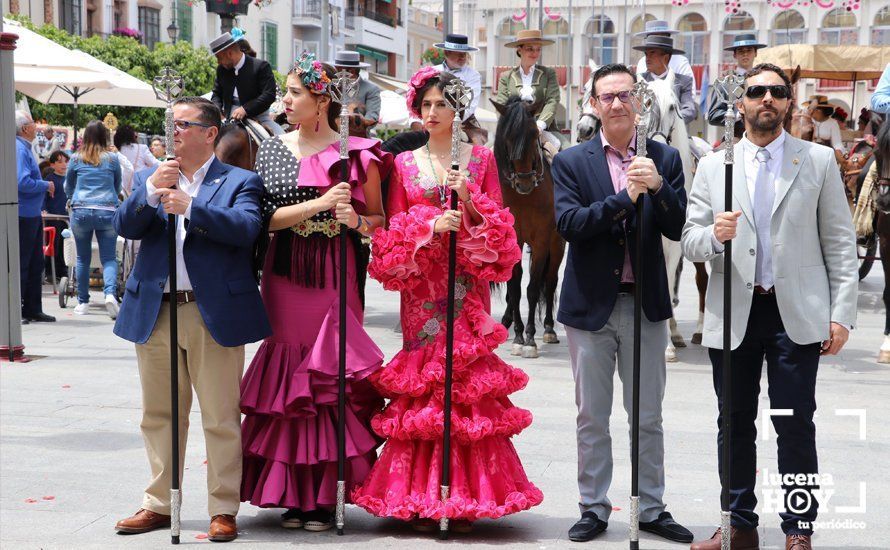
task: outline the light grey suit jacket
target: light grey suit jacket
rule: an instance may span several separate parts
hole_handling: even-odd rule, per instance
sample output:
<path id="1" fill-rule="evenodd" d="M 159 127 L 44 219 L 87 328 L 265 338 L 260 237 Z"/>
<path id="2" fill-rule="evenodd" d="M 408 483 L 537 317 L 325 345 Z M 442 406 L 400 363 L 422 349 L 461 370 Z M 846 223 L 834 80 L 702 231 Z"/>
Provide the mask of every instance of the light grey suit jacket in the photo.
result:
<path id="1" fill-rule="evenodd" d="M 854 326 L 856 318 L 858 283 L 858 265 L 854 232 L 849 208 L 833 150 L 786 135 L 783 157 L 771 222 L 772 260 L 777 301 L 781 317 L 789 337 L 797 344 L 810 344 L 828 339 L 830 322 Z M 723 151 L 705 156 L 700 162 L 689 198 L 686 221 L 681 240 L 684 257 L 695 262 L 710 262 L 711 274 L 706 295 L 703 340 L 703 346 L 722 349 L 724 268 L 724 255 L 715 253 L 712 241 L 713 227 L 716 214 L 724 211 L 725 168 Z M 745 334 L 752 301 L 755 274 L 756 234 L 752 202 L 746 182 L 742 145 L 736 144 L 733 177 L 733 211 L 741 210 L 736 237 L 733 241 L 731 343 L 732 349 L 738 348 Z"/>
<path id="2" fill-rule="evenodd" d="M 363 78 L 360 78 L 357 93 L 357 101 L 364 104 L 366 109 L 365 118 L 376 120 L 380 120 L 381 101 L 380 94 L 381 90 L 377 85 Z"/>

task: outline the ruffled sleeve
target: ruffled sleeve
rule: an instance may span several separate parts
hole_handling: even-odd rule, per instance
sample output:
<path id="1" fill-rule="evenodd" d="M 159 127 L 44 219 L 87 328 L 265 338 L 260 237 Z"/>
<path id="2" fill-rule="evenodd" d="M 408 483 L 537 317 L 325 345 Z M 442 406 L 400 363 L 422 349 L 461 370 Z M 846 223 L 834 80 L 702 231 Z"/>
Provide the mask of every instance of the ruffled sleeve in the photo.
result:
<path id="1" fill-rule="evenodd" d="M 498 173 L 493 154 L 486 148 L 479 146 L 474 149 L 474 157 L 480 159 L 468 166 L 471 176 L 467 184 L 472 198 L 473 205 L 482 218 L 481 224 L 472 225 L 467 215 L 463 216 L 463 224 L 458 237 L 458 261 L 465 270 L 488 282 L 504 282 L 510 279 L 514 265 L 521 259 L 521 253 L 514 228 L 514 218 L 507 208 L 502 207 Z M 459 206 L 463 210 L 465 205 Z"/>
<path id="2" fill-rule="evenodd" d="M 380 228 L 375 232 L 372 242 L 372 259 L 367 270 L 372 277 L 381 282 L 386 289 L 399 291 L 413 287 L 421 279 L 420 275 L 442 256 L 442 247 L 425 247 L 435 236 L 433 230 L 436 217 L 441 214 L 441 210 L 435 207 L 423 204 L 409 206 L 404 184 L 404 165 L 397 160 L 396 169 L 392 172 L 387 203 L 387 229 Z"/>
<path id="3" fill-rule="evenodd" d="M 368 167 L 372 163 L 376 164 L 381 181 L 389 175 L 393 167 L 393 160 L 391 155 L 381 149 L 379 140 L 354 137 L 349 137 L 349 171 L 347 180 L 353 187 L 353 199 L 364 205 L 365 201 L 362 185 L 366 180 Z M 340 180 L 340 162 L 339 143 L 335 142 L 322 151 L 302 160 L 298 180 L 298 185 L 325 188 Z"/>

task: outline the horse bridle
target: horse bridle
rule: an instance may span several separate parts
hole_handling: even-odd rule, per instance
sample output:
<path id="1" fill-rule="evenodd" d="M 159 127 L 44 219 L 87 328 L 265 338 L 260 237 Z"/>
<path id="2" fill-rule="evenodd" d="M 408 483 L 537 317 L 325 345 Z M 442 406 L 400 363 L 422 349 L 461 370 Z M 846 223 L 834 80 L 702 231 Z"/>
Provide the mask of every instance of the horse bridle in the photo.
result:
<path id="1" fill-rule="evenodd" d="M 506 179 L 512 189 L 519 194 L 529 194 L 541 184 L 544 182 L 544 163 L 541 144 L 535 143 L 536 154 L 532 161 L 532 170 L 527 172 L 520 172 L 515 170 L 514 165 L 514 161 L 510 160 L 510 165 L 506 175 Z M 521 191 L 517 186 L 517 182 L 523 180 L 528 180 L 532 178 L 534 184 L 531 190 L 527 192 Z"/>

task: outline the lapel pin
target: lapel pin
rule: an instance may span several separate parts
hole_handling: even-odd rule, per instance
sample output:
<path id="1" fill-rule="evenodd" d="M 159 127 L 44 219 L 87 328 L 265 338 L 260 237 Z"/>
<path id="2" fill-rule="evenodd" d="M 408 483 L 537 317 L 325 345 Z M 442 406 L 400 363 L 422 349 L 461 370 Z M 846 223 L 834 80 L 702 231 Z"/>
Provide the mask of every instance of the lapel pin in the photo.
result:
<path id="1" fill-rule="evenodd" d="M 799 159 L 798 158 L 794 158 L 792 161 L 793 164 L 796 165 L 799 163 Z"/>

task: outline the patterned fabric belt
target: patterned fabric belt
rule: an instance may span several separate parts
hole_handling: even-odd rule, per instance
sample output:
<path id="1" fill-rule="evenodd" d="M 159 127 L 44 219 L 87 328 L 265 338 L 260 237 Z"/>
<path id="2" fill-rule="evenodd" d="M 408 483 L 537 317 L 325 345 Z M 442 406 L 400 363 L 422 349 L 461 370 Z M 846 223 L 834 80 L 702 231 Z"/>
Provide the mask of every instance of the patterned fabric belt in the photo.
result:
<path id="1" fill-rule="evenodd" d="M 195 295 L 193 291 L 178 291 L 175 293 L 175 297 L 177 305 L 180 305 L 196 301 Z M 164 293 L 162 296 L 162 302 L 169 302 L 171 294 L 169 293 Z"/>
<path id="2" fill-rule="evenodd" d="M 330 237 L 334 237 L 340 234 L 340 224 L 334 219 L 318 221 L 309 219 L 291 227 L 291 231 L 303 237 L 307 237 L 314 233 L 320 233 Z"/>

